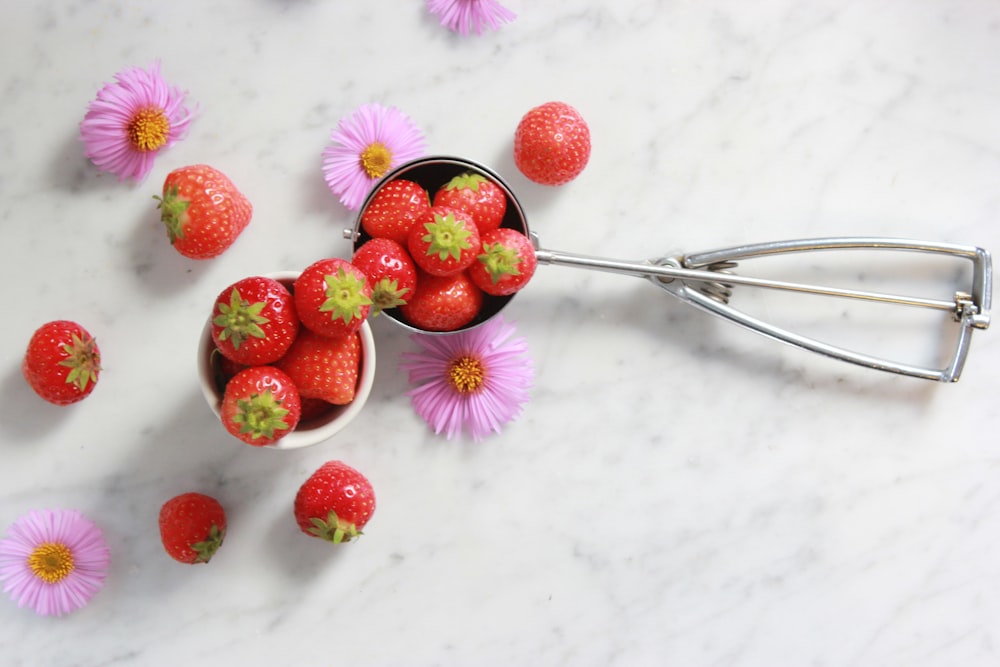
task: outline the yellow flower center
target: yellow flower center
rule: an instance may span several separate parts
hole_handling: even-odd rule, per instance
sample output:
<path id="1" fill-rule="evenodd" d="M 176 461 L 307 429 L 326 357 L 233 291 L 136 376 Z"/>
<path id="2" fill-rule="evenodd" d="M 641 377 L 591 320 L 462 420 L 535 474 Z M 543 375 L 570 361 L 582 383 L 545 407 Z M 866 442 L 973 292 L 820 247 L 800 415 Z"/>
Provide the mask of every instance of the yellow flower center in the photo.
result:
<path id="1" fill-rule="evenodd" d="M 170 122 L 163 110 L 155 107 L 148 107 L 138 111 L 129 122 L 127 126 L 128 137 L 133 147 L 140 152 L 148 152 L 157 150 L 166 144 L 170 128 Z"/>
<path id="2" fill-rule="evenodd" d="M 34 575 L 48 584 L 55 584 L 66 578 L 75 568 L 73 556 L 69 548 L 64 544 L 47 542 L 37 546 L 27 559 L 28 565 Z"/>
<path id="3" fill-rule="evenodd" d="M 362 152 L 360 156 L 360 163 L 363 169 L 370 178 L 379 178 L 385 174 L 391 166 L 392 154 L 390 150 L 383 144 L 378 141 L 367 146 Z"/>
<path id="4" fill-rule="evenodd" d="M 474 392 L 480 388 L 485 380 L 485 368 L 479 359 L 468 356 L 464 356 L 451 361 L 448 371 L 447 380 L 458 393 L 465 394 Z"/>

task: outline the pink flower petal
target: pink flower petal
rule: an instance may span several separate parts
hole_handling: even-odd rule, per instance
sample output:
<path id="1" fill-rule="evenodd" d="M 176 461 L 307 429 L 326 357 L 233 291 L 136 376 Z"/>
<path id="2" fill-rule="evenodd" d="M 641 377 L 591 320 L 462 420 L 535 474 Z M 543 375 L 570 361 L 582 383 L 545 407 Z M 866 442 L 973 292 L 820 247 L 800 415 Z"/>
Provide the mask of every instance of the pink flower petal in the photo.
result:
<path id="1" fill-rule="evenodd" d="M 60 616 L 85 606 L 102 587 L 110 564 L 110 552 L 99 528 L 76 510 L 41 510 L 29 512 L 20 518 L 9 528 L 7 536 L 0 541 L 0 580 L 6 593 L 21 607 L 31 607 L 37 614 Z M 61 544 L 68 548 L 73 558 L 73 569 L 66 577 L 56 583 L 50 583 L 36 576 L 29 566 L 28 559 L 37 547 L 46 543 Z"/>
<path id="2" fill-rule="evenodd" d="M 466 429 L 474 441 L 481 440 L 491 433 L 500 433 L 503 425 L 518 417 L 529 399 L 534 373 L 525 338 L 515 336 L 515 327 L 498 316 L 473 330 L 447 335 L 414 334 L 411 338 L 421 347 L 420 351 L 403 353 L 400 368 L 408 373 L 408 380 L 415 386 L 407 393 L 415 410 L 437 434 L 443 433 L 450 440 Z M 485 371 L 484 383 L 473 393 L 459 393 L 449 381 L 447 375 L 452 361 L 465 355 L 481 361 Z"/>
<path id="3" fill-rule="evenodd" d="M 156 155 L 184 137 L 194 116 L 184 105 L 186 94 L 176 88 L 170 87 L 160 75 L 159 64 L 155 63 L 147 70 L 134 67 L 128 68 L 115 75 L 115 82 L 105 85 L 90 104 L 80 127 L 80 139 L 84 145 L 84 154 L 100 169 L 116 175 L 120 181 L 129 180 L 142 181 L 151 172 Z M 153 150 L 141 151 L 134 146 L 128 135 L 128 127 L 137 112 L 150 108 L 161 110 L 169 124 L 165 144 Z"/>
<path id="4" fill-rule="evenodd" d="M 386 107 L 376 104 L 366 104 L 340 120 L 330 136 L 332 144 L 324 149 L 322 156 L 322 169 L 325 181 L 331 190 L 349 210 L 358 210 L 366 197 L 379 178 L 373 178 L 364 171 L 360 161 L 362 152 L 375 143 L 380 143 L 386 147 L 391 155 L 390 169 L 424 155 L 426 150 L 426 141 L 421 131 L 407 115 L 395 107 Z"/>
<path id="5" fill-rule="evenodd" d="M 427 0 L 427 6 L 429 11 L 439 17 L 441 25 L 464 36 L 468 36 L 472 32 L 481 35 L 485 28 L 496 30 L 504 24 L 512 21 L 517 17 L 514 13 L 495 0 Z"/>

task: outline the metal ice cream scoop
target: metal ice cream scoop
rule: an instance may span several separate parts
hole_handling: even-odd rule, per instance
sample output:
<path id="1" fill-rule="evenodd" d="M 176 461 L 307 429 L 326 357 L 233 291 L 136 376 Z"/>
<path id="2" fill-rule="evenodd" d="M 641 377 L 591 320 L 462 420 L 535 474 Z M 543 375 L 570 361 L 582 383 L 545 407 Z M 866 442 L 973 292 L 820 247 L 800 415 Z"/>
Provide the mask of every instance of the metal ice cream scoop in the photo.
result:
<path id="1" fill-rule="evenodd" d="M 957 382 L 965 364 L 973 330 L 989 328 L 992 290 L 992 266 L 990 252 L 978 247 L 895 238 L 865 237 L 835 237 L 768 242 L 639 261 L 631 261 L 589 256 L 540 248 L 537 237 L 529 230 L 523 209 L 506 182 L 490 168 L 462 157 L 434 156 L 415 160 L 396 167 L 379 182 L 362 205 L 354 228 L 343 232 L 355 251 L 370 238 L 361 226 L 362 217 L 373 196 L 387 183 L 400 177 L 416 182 L 432 193 L 456 175 L 475 171 L 495 182 L 507 195 L 508 207 L 502 226 L 516 229 L 533 239 L 538 264 L 550 264 L 643 277 L 682 301 L 772 339 L 850 363 L 897 374 L 945 382 Z M 958 329 L 953 348 L 942 367 L 913 365 L 853 351 L 793 332 L 754 317 L 728 304 L 734 289 L 753 287 L 935 310 L 949 312 Z M 732 271 L 740 260 L 822 251 L 827 252 L 848 250 L 898 251 L 954 258 L 971 264 L 971 281 L 946 296 L 928 298 L 832 287 L 739 275 Z M 460 331 L 476 327 L 498 314 L 515 295 L 487 298 L 478 316 Z M 396 308 L 384 313 L 409 330 L 430 334 L 443 333 L 422 330 L 408 322 Z"/>

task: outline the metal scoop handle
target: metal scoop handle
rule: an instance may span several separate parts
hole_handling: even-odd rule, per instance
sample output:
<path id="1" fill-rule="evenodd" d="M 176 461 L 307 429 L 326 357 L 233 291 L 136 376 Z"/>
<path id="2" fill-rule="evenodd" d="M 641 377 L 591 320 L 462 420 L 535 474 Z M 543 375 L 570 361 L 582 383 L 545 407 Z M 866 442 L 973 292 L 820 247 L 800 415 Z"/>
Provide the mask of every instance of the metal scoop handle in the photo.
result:
<path id="1" fill-rule="evenodd" d="M 644 277 L 681 300 L 767 337 L 830 357 L 871 368 L 909 376 L 945 382 L 957 382 L 965 363 L 973 329 L 987 329 L 990 322 L 992 282 L 991 258 L 988 252 L 979 247 L 889 238 L 837 237 L 760 243 L 644 262 L 633 262 L 541 249 L 535 250 L 539 263 L 559 265 Z M 764 322 L 728 305 L 728 297 L 734 285 L 741 285 L 950 311 L 961 326 L 955 348 L 944 368 L 923 367 L 870 356 L 825 343 Z M 972 282 L 968 291 L 957 291 L 951 300 L 918 297 L 827 287 L 737 275 L 729 271 L 739 260 L 799 252 L 847 249 L 894 250 L 938 254 L 967 259 L 973 263 Z"/>

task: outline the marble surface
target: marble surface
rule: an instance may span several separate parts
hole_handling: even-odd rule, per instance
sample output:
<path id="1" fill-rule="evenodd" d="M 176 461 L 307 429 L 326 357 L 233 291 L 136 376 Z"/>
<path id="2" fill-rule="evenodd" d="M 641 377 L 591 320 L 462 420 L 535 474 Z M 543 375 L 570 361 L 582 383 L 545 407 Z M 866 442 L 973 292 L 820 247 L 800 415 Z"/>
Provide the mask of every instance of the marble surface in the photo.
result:
<path id="1" fill-rule="evenodd" d="M 370 401 L 356 422 L 325 444 L 293 452 L 253 451 L 224 434 L 198 392 L 194 354 L 208 303 L 224 285 L 252 273 L 299 269 L 323 255 L 348 255 L 341 232 L 354 221 L 322 183 L 319 155 L 338 119 L 366 101 L 397 105 L 425 130 L 431 151 L 482 160 L 509 179 L 546 248 L 633 259 L 768 240 L 831 235 L 906 236 L 1000 249 L 1000 5 L 990 0 L 894 2 L 762 1 L 507 1 L 519 18 L 497 32 L 465 40 L 442 29 L 419 2 L 220 1 L 4 2 L 0 43 L 0 265 L 6 302 L 0 349 L 0 523 L 6 525 L 32 507 L 80 508 L 103 527 L 114 556 L 108 584 L 88 607 L 62 619 L 43 619 L 0 599 L 0 653 L 3 665 L 664 665 L 864 667 L 1000 664 L 1000 492 L 996 402 L 1000 354 L 995 331 L 979 332 L 961 382 L 946 386 L 854 367 L 765 340 L 692 309 L 639 279 L 544 266 L 505 312 L 529 342 L 537 369 L 533 398 L 520 419 L 486 442 L 447 441 L 430 433 L 409 406 L 398 356 L 414 346 L 401 329 L 377 320 L 378 370 Z M 145 184 L 124 185 L 86 163 L 77 139 L 77 126 L 99 86 L 123 67 L 155 61 L 202 109 L 187 139 L 161 155 Z M 229 253 L 204 263 L 183 259 L 167 243 L 152 200 L 168 170 L 205 161 L 227 172 L 255 204 L 255 220 Z M 20 357 L 35 326 L 55 318 L 79 319 L 99 338 L 106 366 L 95 394 L 71 408 L 55 408 L 34 397 L 19 375 Z M 299 534 L 290 514 L 295 489 L 314 468 L 332 457 L 348 461 L 371 477 L 380 503 L 362 541 L 338 549 Z M 570 102 L 589 120 L 594 144 L 590 165 L 576 181 L 559 189 L 533 185 L 516 172 L 511 155 L 513 128 L 526 109 L 553 98 Z M 169 496 L 189 489 L 215 494 L 230 511 L 227 544 L 208 567 L 179 566 L 162 553 L 156 530 L 157 508 Z M 865 329 L 891 350 L 935 348 L 939 329 L 902 326 L 909 316 L 891 308 Z M 856 325 L 841 302 L 813 298 L 790 309 L 810 326 Z M 846 272 L 866 280 L 876 267 L 864 259 Z"/>

